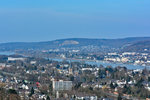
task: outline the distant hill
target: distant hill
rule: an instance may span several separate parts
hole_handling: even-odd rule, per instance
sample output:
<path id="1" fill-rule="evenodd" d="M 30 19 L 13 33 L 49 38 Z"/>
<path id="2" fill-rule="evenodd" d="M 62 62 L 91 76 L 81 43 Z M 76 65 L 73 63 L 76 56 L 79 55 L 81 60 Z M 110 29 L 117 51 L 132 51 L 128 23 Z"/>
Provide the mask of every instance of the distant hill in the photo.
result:
<path id="1" fill-rule="evenodd" d="M 133 45 L 136 45 L 137 42 L 144 41 L 149 41 L 150 39 L 150 37 L 129 37 L 131 38 L 114 39 L 93 39 L 81 38 L 77 38 L 61 39 L 52 41 L 42 42 L 21 42 L 5 43 L 1 43 L 0 46 L 0 51 L 6 51 L 23 50 L 30 50 L 28 49 L 37 50 L 46 50 L 50 49 L 65 48 L 77 49 L 86 50 L 92 50 L 93 48 L 94 52 L 96 50 L 102 50 L 100 51 L 108 50 L 124 48 L 129 47 L 131 48 Z M 135 47 L 137 46 L 134 46 Z"/>
<path id="2" fill-rule="evenodd" d="M 150 52 L 150 40 L 147 40 L 143 41 L 137 42 L 124 48 L 123 50 L 126 51 L 141 52 Z"/>

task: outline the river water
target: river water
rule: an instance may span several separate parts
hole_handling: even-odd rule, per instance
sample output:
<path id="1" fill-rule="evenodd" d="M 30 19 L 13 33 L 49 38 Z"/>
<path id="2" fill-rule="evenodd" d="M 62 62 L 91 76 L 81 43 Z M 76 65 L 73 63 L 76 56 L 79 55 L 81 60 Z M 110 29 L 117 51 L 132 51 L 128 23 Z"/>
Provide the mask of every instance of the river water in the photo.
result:
<path id="1" fill-rule="evenodd" d="M 87 64 L 101 66 L 99 65 L 103 65 L 105 67 L 109 66 L 116 67 L 118 66 L 125 67 L 128 69 L 144 69 L 145 68 L 150 69 L 150 66 L 144 66 L 138 65 L 128 64 L 118 63 L 114 63 L 103 61 L 93 61 L 83 60 L 85 61 L 80 60 L 76 60 L 72 59 L 74 60 L 70 59 L 66 59 L 66 61 L 71 62 L 83 62 Z M 55 58 L 49 58 L 50 60 L 59 61 L 60 62 L 64 60 L 65 59 Z"/>
<path id="2" fill-rule="evenodd" d="M 66 61 L 71 62 L 83 62 L 87 64 L 101 66 L 99 65 L 103 65 L 105 67 L 109 66 L 116 67 L 118 66 L 125 67 L 128 69 L 144 69 L 145 68 L 150 69 L 150 66 L 144 66 L 138 65 L 128 64 L 118 63 L 114 63 L 102 61 L 93 61 L 85 60 L 81 60 L 75 59 L 77 60 L 71 59 L 66 59 Z M 12 55 L 16 53 L 13 52 L 0 52 L 0 55 Z M 64 60 L 65 59 L 57 58 L 49 58 L 50 60 L 59 61 L 60 62 Z"/>
<path id="3" fill-rule="evenodd" d="M 0 55 L 12 55 L 16 53 L 13 52 L 0 52 Z"/>

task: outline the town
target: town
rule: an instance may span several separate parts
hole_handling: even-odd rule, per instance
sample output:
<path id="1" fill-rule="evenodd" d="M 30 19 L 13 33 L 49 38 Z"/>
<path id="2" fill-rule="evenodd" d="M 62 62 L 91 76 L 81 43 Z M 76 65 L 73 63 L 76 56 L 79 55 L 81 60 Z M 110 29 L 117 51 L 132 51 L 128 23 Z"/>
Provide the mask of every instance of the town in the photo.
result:
<path id="1" fill-rule="evenodd" d="M 87 63 L 83 62 L 67 61 L 68 60 L 58 61 L 52 60 L 39 57 L 26 57 L 17 55 L 13 55 L 7 56 L 1 55 L 0 58 L 0 96 L 1 100 L 5 98 L 13 100 L 53 100 L 57 99 L 64 100 L 119 100 L 138 99 L 143 100 L 145 99 L 150 100 L 150 70 L 146 68 L 138 69 L 128 69 L 124 66 L 115 66 L 117 67 L 99 65 L 101 66 L 87 64 Z M 135 54 L 124 53 L 123 56 L 130 55 L 137 55 Z M 118 55 L 114 53 L 111 53 L 107 55 L 111 56 Z M 145 53 L 144 55 L 140 57 L 145 57 Z M 108 57 L 107 60 L 111 60 Z M 125 61 L 127 60 L 122 60 Z"/>
<path id="2" fill-rule="evenodd" d="M 146 52 L 110 52 L 106 53 L 108 52 L 102 53 L 103 52 L 93 53 L 83 53 L 79 51 L 81 50 L 73 49 L 73 50 L 61 51 L 61 49 L 55 49 L 51 50 L 40 50 L 42 51 L 29 50 L 25 51 L 23 50 L 15 52 L 21 55 L 25 55 L 37 57 L 53 58 L 64 59 L 78 60 L 85 61 L 83 60 L 88 61 L 102 61 L 114 63 L 118 63 L 129 64 L 145 66 L 150 66 L 150 52 L 147 52 L 146 48 L 145 51 Z M 62 49 L 64 50 L 66 48 Z"/>
<path id="3" fill-rule="evenodd" d="M 0 100 L 150 100 L 150 12 L 150 0 L 0 0 Z"/>

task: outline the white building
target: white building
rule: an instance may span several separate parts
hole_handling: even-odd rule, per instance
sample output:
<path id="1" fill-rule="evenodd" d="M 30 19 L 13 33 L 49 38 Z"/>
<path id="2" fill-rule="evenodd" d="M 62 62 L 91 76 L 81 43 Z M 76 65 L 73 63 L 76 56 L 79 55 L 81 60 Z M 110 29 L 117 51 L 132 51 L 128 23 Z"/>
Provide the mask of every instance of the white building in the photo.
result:
<path id="1" fill-rule="evenodd" d="M 137 53 L 135 52 L 126 52 L 122 53 L 122 55 L 135 55 Z"/>
<path id="2" fill-rule="evenodd" d="M 30 64 L 36 64 L 36 61 L 31 61 Z"/>
<path id="3" fill-rule="evenodd" d="M 6 64 L 4 63 L 0 63 L 0 70 L 1 70 L 6 67 Z"/>
<path id="4" fill-rule="evenodd" d="M 53 81 L 53 89 L 54 91 L 67 90 L 71 90 L 72 88 L 72 81 L 66 81 L 60 80 L 58 81 Z"/>
<path id="5" fill-rule="evenodd" d="M 90 68 L 82 68 L 82 71 L 88 70 L 92 71 L 94 69 Z"/>
<path id="6" fill-rule="evenodd" d="M 8 61 L 14 61 L 18 60 L 23 61 L 26 59 L 24 58 L 18 58 L 8 57 Z"/>

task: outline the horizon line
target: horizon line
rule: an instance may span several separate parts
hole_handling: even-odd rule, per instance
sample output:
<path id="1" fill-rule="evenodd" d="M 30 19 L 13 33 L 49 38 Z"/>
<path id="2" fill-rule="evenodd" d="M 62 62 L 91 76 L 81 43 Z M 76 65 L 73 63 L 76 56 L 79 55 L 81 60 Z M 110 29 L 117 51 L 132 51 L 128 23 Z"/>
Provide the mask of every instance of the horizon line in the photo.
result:
<path id="1" fill-rule="evenodd" d="M 113 38 L 85 38 L 87 37 L 83 38 L 85 37 L 77 38 L 71 38 L 73 37 L 69 38 L 63 38 L 50 40 L 47 40 L 43 41 L 45 40 L 39 41 L 24 41 L 20 42 L 22 41 L 18 41 L 14 42 L 16 41 L 13 42 L 9 41 L 11 42 L 0 42 L 0 44 L 11 43 L 33 43 L 44 42 L 48 42 L 60 40 L 74 39 L 95 39 L 108 40 L 122 39 L 133 38 L 150 38 L 150 36 L 140 36 L 142 37 L 138 36 L 136 37 L 127 37 Z"/>

